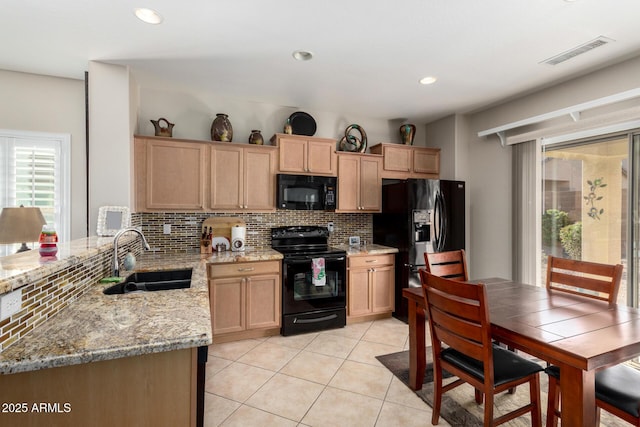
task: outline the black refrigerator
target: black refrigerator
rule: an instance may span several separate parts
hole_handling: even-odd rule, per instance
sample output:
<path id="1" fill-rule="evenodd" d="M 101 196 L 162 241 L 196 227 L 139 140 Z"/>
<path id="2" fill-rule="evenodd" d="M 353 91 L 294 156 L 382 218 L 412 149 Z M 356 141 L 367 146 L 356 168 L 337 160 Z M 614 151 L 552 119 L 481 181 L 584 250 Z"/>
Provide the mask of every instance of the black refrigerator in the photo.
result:
<path id="1" fill-rule="evenodd" d="M 373 242 L 379 244 L 398 248 L 399 252 L 396 256 L 395 305 L 394 317 L 407 321 L 407 302 L 402 296 L 402 289 L 406 287 L 421 287 L 418 269 L 425 267 L 424 252 L 440 252 L 465 248 L 465 181 L 409 179 L 408 180 L 384 180 L 382 190 L 382 212 L 373 215 Z"/>

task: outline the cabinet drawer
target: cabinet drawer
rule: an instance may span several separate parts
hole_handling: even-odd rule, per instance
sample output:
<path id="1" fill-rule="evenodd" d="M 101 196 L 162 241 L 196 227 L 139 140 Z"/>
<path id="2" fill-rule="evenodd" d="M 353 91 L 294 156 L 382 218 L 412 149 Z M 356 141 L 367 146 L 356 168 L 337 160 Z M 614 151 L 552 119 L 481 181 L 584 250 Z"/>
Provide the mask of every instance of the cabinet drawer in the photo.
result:
<path id="1" fill-rule="evenodd" d="M 369 267 L 385 265 L 392 265 L 395 259 L 395 255 L 391 254 L 385 255 L 358 256 L 349 256 L 349 267 L 354 268 Z"/>
<path id="2" fill-rule="evenodd" d="M 210 279 L 225 277 L 247 276 L 258 275 L 269 273 L 274 273 L 278 274 L 280 271 L 280 261 L 261 261 L 259 262 L 243 262 L 219 264 L 210 264 L 208 267 L 208 274 Z"/>

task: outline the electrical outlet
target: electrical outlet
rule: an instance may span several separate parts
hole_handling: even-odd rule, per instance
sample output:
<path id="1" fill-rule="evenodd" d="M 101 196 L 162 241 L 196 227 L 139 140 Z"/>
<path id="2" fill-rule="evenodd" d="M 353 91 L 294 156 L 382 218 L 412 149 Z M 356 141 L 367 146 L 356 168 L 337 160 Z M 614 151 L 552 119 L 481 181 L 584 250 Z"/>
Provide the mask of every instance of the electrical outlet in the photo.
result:
<path id="1" fill-rule="evenodd" d="M 171 234 L 171 224 L 163 224 L 163 234 L 167 235 Z"/>
<path id="2" fill-rule="evenodd" d="M 0 320 L 3 320 L 7 318 L 20 311 L 22 303 L 22 288 L 17 290 L 0 296 Z"/>
<path id="3" fill-rule="evenodd" d="M 334 231 L 334 223 L 332 222 L 328 222 L 327 227 L 327 228 L 330 234 L 331 233 Z"/>

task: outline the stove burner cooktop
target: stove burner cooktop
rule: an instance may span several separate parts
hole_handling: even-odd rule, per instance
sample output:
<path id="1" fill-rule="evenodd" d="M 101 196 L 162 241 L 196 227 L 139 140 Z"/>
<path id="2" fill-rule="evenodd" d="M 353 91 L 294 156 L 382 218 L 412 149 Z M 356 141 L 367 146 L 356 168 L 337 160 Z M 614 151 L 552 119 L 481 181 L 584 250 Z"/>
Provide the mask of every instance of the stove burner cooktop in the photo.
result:
<path id="1" fill-rule="evenodd" d="M 285 226 L 285 227 L 271 228 L 272 248 L 282 253 L 285 257 L 289 256 L 338 255 L 346 254 L 346 251 L 333 248 L 328 245 L 329 230 L 325 227 L 317 226 Z"/>

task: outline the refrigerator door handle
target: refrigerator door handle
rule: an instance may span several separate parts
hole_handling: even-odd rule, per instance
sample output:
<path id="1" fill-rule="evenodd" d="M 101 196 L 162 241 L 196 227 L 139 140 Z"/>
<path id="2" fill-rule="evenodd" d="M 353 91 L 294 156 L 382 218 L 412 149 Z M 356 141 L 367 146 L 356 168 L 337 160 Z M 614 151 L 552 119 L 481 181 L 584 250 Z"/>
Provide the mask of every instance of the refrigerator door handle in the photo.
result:
<path id="1" fill-rule="evenodd" d="M 434 211 L 433 226 L 434 239 L 434 243 L 433 247 L 435 252 L 441 252 L 441 240 L 442 226 L 441 222 L 442 218 L 441 216 L 440 201 L 440 193 L 438 190 L 435 195 Z"/>
<path id="2" fill-rule="evenodd" d="M 445 249 L 445 245 L 447 240 L 447 235 L 449 227 L 448 221 L 448 217 L 446 209 L 446 201 L 443 194 L 439 191 L 438 193 L 440 201 L 439 205 L 440 213 L 440 231 L 439 246 L 441 253 Z"/>

